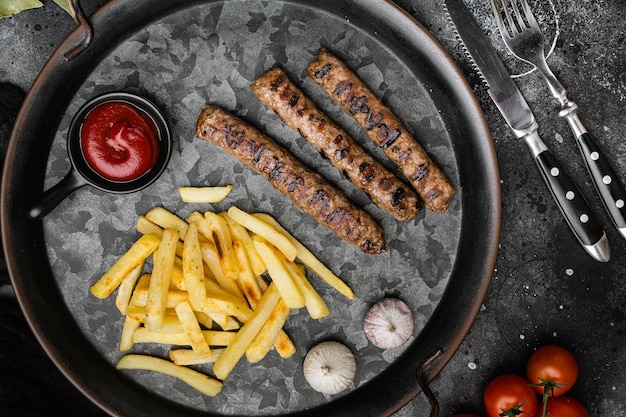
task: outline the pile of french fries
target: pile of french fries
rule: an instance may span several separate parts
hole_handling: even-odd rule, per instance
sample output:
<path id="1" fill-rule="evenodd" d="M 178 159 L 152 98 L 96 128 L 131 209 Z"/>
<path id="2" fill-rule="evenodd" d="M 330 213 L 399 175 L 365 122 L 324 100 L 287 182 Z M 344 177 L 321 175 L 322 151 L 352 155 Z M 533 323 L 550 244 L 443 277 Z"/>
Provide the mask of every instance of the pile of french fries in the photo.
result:
<path id="1" fill-rule="evenodd" d="M 169 360 L 142 354 L 126 354 L 117 364 L 118 369 L 146 369 L 177 377 L 206 395 L 215 396 L 222 390 L 222 384 L 243 356 L 251 363 L 260 362 L 273 348 L 284 359 L 296 353 L 295 345 L 283 328 L 291 309 L 306 308 L 313 320 L 327 316 L 330 312 L 325 302 L 306 277 L 305 266 L 350 300 L 355 299 L 352 290 L 274 219 L 265 213 L 250 214 L 232 206 L 227 212 L 193 212 L 185 220 L 160 206 L 137 218 L 136 228 L 141 235 L 135 242 L 89 290 L 97 298 L 107 298 L 117 290 L 115 304 L 125 318 L 120 341 L 120 351 L 126 352 L 138 343 L 157 343 L 170 345 Z M 201 373 L 187 366 L 212 363 L 214 376 Z M 152 256 L 152 272 L 145 272 Z"/>

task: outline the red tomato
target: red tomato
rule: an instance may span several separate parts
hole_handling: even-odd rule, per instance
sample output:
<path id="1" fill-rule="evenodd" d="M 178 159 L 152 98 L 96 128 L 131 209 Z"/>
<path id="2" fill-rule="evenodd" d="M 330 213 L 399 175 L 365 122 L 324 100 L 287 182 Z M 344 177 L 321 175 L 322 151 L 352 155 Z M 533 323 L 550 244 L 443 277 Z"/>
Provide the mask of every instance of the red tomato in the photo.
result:
<path id="1" fill-rule="evenodd" d="M 575 358 L 570 352 L 560 346 L 549 345 L 540 348 L 532 354 L 527 363 L 526 371 L 528 381 L 534 385 L 534 389 L 541 395 L 546 391 L 554 397 L 562 395 L 568 391 L 576 381 L 578 376 L 578 366 Z"/>
<path id="2" fill-rule="evenodd" d="M 565 396 L 559 396 L 561 397 L 549 398 L 548 397 L 546 410 L 549 417 L 588 417 L 588 413 L 582 404 L 575 399 Z M 543 417 L 543 405 L 539 405 L 536 417 Z"/>
<path id="3" fill-rule="evenodd" d="M 511 417 L 515 416 L 534 417 L 537 410 L 537 396 L 534 390 L 529 385 L 527 380 L 517 375 L 502 375 L 491 381 L 485 390 L 483 398 L 486 411 L 489 417 Z"/>

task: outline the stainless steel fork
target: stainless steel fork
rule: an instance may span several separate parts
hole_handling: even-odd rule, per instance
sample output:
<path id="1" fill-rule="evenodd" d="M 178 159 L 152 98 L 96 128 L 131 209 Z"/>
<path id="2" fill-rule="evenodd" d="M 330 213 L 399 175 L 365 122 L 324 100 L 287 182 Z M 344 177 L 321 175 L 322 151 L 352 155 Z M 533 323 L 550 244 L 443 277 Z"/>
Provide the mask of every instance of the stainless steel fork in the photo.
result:
<path id="1" fill-rule="evenodd" d="M 549 67 L 546 61 L 545 55 L 543 34 L 526 0 L 501 0 L 502 8 L 498 5 L 498 0 L 491 0 L 494 13 L 502 38 L 510 51 L 518 58 L 536 67 L 544 77 L 553 96 L 558 100 L 561 107 L 559 115 L 567 120 L 576 140 L 596 189 L 602 200 L 613 222 L 624 238 L 626 238 L 626 192 L 619 178 L 596 144 L 592 137 L 577 116 L 578 105 L 567 98 L 566 91 Z"/>

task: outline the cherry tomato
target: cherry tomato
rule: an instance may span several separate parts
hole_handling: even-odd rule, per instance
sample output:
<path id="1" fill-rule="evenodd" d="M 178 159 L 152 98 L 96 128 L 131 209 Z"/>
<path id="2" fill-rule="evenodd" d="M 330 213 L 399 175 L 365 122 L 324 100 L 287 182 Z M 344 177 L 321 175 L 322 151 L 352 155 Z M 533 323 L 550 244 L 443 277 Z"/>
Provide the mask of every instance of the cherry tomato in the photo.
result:
<path id="1" fill-rule="evenodd" d="M 526 379 L 516 375 L 508 374 L 497 377 L 489 383 L 484 393 L 483 400 L 488 417 L 511 417 L 515 416 L 534 417 L 537 410 L 537 395 Z"/>
<path id="2" fill-rule="evenodd" d="M 567 396 L 561 396 L 553 398 L 548 398 L 547 402 L 546 413 L 547 417 L 588 417 L 588 414 L 584 406 L 576 400 Z M 537 411 L 536 417 L 544 417 L 542 404 Z"/>
<path id="3" fill-rule="evenodd" d="M 578 367 L 577 362 L 573 355 L 564 348 L 553 345 L 549 345 L 540 348 L 532 354 L 527 363 L 526 372 L 528 381 L 534 385 L 534 389 L 542 396 L 546 391 L 552 396 L 556 397 L 565 394 L 573 385 L 576 381 L 578 376 Z"/>

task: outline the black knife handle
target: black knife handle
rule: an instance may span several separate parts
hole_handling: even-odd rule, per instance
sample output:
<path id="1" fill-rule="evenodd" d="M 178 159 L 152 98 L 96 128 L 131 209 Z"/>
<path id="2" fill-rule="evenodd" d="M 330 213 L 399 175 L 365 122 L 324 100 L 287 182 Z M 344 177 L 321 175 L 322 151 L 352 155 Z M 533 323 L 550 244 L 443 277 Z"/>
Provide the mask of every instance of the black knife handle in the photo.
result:
<path id="1" fill-rule="evenodd" d="M 601 198 L 614 224 L 620 231 L 626 228 L 626 191 L 619 178 L 596 144 L 592 137 L 589 133 L 584 133 L 577 137 L 577 142 L 597 191 Z"/>
<path id="2" fill-rule="evenodd" d="M 546 150 L 536 155 L 535 160 L 549 189 L 572 231 L 582 244 L 588 246 L 592 246 L 599 242 L 605 235 L 603 228 L 595 217 L 583 195 L 560 164 L 553 155 L 550 150 Z"/>

